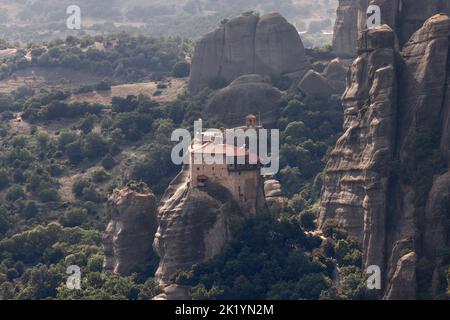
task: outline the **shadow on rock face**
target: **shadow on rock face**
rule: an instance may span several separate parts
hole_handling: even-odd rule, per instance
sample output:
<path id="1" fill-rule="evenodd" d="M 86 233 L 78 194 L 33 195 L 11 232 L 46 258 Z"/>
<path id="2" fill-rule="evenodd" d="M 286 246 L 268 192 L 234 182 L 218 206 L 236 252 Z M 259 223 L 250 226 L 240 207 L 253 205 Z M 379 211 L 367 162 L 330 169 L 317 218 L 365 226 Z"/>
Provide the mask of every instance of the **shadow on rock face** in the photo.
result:
<path id="1" fill-rule="evenodd" d="M 152 248 L 152 244 L 157 228 L 157 203 L 156 198 L 152 192 L 139 192 L 128 189 L 123 189 L 116 192 L 108 199 L 107 206 L 108 214 L 111 219 L 104 234 L 104 248 L 105 254 L 104 269 L 120 275 L 129 275 L 133 272 L 139 272 L 146 273 L 156 258 Z"/>
<path id="2" fill-rule="evenodd" d="M 155 276 L 161 284 L 167 284 L 172 274 L 179 270 L 189 269 L 192 265 L 206 261 L 220 253 L 223 246 L 230 238 L 229 226 L 232 220 L 241 216 L 239 207 L 227 189 L 219 185 L 212 184 L 204 188 L 190 188 L 188 176 L 185 172 L 181 172 L 179 177 L 174 180 L 177 185 L 176 189 L 161 200 L 159 211 L 160 222 L 154 243 L 154 247 L 160 258 L 160 264 Z"/>

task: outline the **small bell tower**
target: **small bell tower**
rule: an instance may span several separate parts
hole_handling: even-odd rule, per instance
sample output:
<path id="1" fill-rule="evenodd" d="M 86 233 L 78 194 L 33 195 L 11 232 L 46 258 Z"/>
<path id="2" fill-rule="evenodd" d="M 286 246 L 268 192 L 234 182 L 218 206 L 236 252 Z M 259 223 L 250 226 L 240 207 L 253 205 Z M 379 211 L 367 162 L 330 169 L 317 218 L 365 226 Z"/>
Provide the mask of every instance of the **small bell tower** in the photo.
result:
<path id="1" fill-rule="evenodd" d="M 251 114 L 250 114 L 245 117 L 246 127 L 249 128 L 255 128 L 256 126 L 256 119 L 257 119 L 255 115 Z"/>

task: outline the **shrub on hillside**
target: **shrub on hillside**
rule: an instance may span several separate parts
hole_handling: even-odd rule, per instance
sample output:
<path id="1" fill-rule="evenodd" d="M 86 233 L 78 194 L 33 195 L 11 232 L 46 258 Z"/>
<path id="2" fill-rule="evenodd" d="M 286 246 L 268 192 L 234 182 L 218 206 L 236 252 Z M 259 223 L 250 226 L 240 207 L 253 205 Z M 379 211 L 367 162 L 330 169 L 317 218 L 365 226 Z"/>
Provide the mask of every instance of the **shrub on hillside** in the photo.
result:
<path id="1" fill-rule="evenodd" d="M 20 199 L 25 199 L 26 197 L 24 190 L 18 185 L 14 185 L 7 192 L 5 197 L 7 201 L 13 202 Z"/>
<path id="2" fill-rule="evenodd" d="M 98 183 L 103 182 L 109 179 L 110 178 L 110 174 L 102 168 L 97 168 L 93 171 L 92 175 L 92 179 L 93 181 Z"/>
<path id="3" fill-rule="evenodd" d="M 65 214 L 59 218 L 59 221 L 63 226 L 68 227 L 72 227 L 79 226 L 85 222 L 87 218 L 87 212 L 85 209 L 79 208 L 74 208 L 65 212 Z"/>
<path id="4" fill-rule="evenodd" d="M 3 169 L 0 169 L 0 190 L 4 189 L 9 186 L 9 181 L 10 183 L 9 176 L 9 175 L 7 171 Z"/>

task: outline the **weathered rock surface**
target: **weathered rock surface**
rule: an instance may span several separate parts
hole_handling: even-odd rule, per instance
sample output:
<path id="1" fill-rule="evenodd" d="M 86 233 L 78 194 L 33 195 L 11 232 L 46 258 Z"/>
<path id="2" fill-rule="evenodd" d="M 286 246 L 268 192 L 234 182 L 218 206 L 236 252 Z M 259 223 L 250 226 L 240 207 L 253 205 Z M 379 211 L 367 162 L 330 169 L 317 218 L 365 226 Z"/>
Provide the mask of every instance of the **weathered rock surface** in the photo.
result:
<path id="1" fill-rule="evenodd" d="M 241 76 L 235 80 L 228 86 L 216 92 L 214 96 L 206 108 L 205 112 L 205 116 L 209 118 L 215 119 L 228 126 L 236 126 L 242 124 L 242 120 L 246 115 L 251 114 L 259 115 L 261 120 L 265 125 L 269 125 L 277 120 L 279 107 L 281 100 L 281 92 L 268 83 L 264 81 L 263 77 L 255 74 Z"/>
<path id="2" fill-rule="evenodd" d="M 338 141 L 327 165 L 321 199 L 320 226 L 328 219 L 334 219 L 350 233 L 359 239 L 363 248 L 365 266 L 376 264 L 381 267 L 384 275 L 383 295 L 385 299 L 415 299 L 418 292 L 425 297 L 435 297 L 443 287 L 439 275 L 442 268 L 440 254 L 449 245 L 446 225 L 449 219 L 450 179 L 448 167 L 450 110 L 449 95 L 449 50 L 450 20 L 447 15 L 440 14 L 429 18 L 411 37 L 403 46 L 400 36 L 386 25 L 363 32 L 359 42 L 359 55 L 353 63 L 343 101 L 345 110 L 344 133 Z M 396 25 L 408 25 L 403 29 L 396 29 L 399 34 L 409 34 L 414 15 L 413 9 L 406 15 L 406 9 L 400 12 L 406 16 L 391 16 Z M 443 170 L 439 170 L 439 163 L 426 164 L 432 158 L 440 157 L 446 162 Z M 433 180 L 432 172 L 424 173 L 423 165 L 436 175 Z M 425 11 L 424 2 L 420 1 L 418 7 Z"/>
<path id="3" fill-rule="evenodd" d="M 383 259 L 384 228 L 385 222 L 386 197 L 388 185 L 389 165 L 393 152 L 393 138 L 395 130 L 396 74 L 395 65 L 394 32 L 386 25 L 377 29 L 370 30 L 363 35 L 366 40 L 365 52 L 353 62 L 349 78 L 349 85 L 342 99 L 344 107 L 344 128 L 345 132 L 338 141 L 327 165 L 322 197 L 322 204 L 319 224 L 323 223 L 325 219 L 335 219 L 363 244 L 366 264 L 382 265 Z M 379 43 L 378 39 L 388 39 L 386 43 Z"/>
<path id="4" fill-rule="evenodd" d="M 337 94 L 341 94 L 345 91 L 346 87 L 346 78 L 350 63 L 346 59 L 345 61 L 341 59 L 337 58 L 329 62 L 323 72 L 323 76 L 328 80 L 328 84 L 332 87 L 333 93 Z"/>
<path id="5" fill-rule="evenodd" d="M 307 63 L 302 42 L 295 27 L 286 21 L 286 19 L 277 13 L 269 13 L 260 18 L 256 27 L 255 38 L 255 72 L 264 75 L 278 75 L 291 73 L 305 69 Z"/>
<path id="6" fill-rule="evenodd" d="M 269 210 L 272 214 L 277 215 L 281 214 L 287 206 L 288 199 L 284 195 L 282 191 L 280 182 L 275 179 L 269 179 L 264 182 L 264 192 L 267 205 Z"/>
<path id="7" fill-rule="evenodd" d="M 339 0 L 339 3 L 334 28 L 333 43 L 332 41 L 333 52 L 340 57 L 352 57 L 356 56 L 357 52 L 358 26 L 358 16 L 360 11 L 357 3 L 362 2 L 359 0 Z"/>
<path id="8" fill-rule="evenodd" d="M 152 259 L 157 256 L 153 253 L 152 245 L 155 233 L 157 229 L 157 205 L 155 196 L 150 192 L 138 192 L 128 189 L 123 189 L 116 192 L 108 199 L 107 206 L 108 214 L 111 220 L 108 225 L 104 237 L 104 248 L 105 258 L 103 268 L 117 274 L 128 275 L 135 271 L 138 272 L 146 271 L 150 264 Z"/>
<path id="9" fill-rule="evenodd" d="M 298 84 L 298 88 L 304 96 L 311 97 L 326 97 L 330 96 L 334 92 L 333 88 L 329 85 L 328 81 L 324 76 L 317 72 L 313 70 L 309 70 L 304 76 Z"/>
<path id="10" fill-rule="evenodd" d="M 445 249 L 447 242 L 446 220 L 448 219 L 446 213 L 450 212 L 450 171 L 446 172 L 446 173 L 434 178 L 432 187 L 427 200 L 425 215 L 425 227 L 426 225 L 424 236 L 425 240 L 424 242 L 426 246 L 424 250 L 431 259 L 439 256 Z"/>
<path id="11" fill-rule="evenodd" d="M 337 58 L 330 61 L 326 66 L 322 73 L 320 73 L 314 70 L 308 70 L 299 80 L 297 86 L 300 95 L 307 98 L 318 99 L 323 98 L 327 98 L 333 95 L 337 95 L 341 96 L 344 92 L 346 88 L 346 79 L 350 63 L 351 65 L 351 60 Z"/>
<path id="12" fill-rule="evenodd" d="M 366 27 L 366 11 L 369 5 L 378 5 L 381 10 L 382 23 L 390 26 L 395 32 L 401 45 L 407 42 L 413 33 L 420 28 L 427 19 L 435 14 L 442 12 L 449 13 L 450 4 L 450 0 L 340 0 L 337 12 L 337 17 L 335 23 L 333 41 L 333 52 L 340 57 L 355 57 L 357 54 L 356 48 L 358 48 L 357 42 L 362 32 Z"/>
<path id="13" fill-rule="evenodd" d="M 423 253 L 427 262 L 431 263 L 432 269 L 426 275 L 427 282 L 429 285 L 426 291 L 426 295 L 430 297 L 436 297 L 445 296 L 446 281 L 442 281 L 442 272 L 446 265 L 444 255 L 449 245 L 448 236 L 448 230 L 450 207 L 450 170 L 439 176 L 434 178 L 433 185 L 428 196 L 425 212 L 424 224 L 425 224 Z"/>
<path id="14" fill-rule="evenodd" d="M 399 1 L 401 0 L 391 1 L 397 3 L 397 7 L 392 7 L 392 4 L 387 5 L 387 1 L 373 0 L 374 4 L 380 3 L 380 6 L 382 10 L 382 14 L 387 12 L 392 9 L 392 23 L 398 23 L 397 31 L 400 42 L 402 44 L 406 43 L 410 38 L 414 32 L 421 28 L 425 21 L 430 17 L 438 13 L 448 13 L 450 1 L 446 0 L 407 0 Z"/>
<path id="15" fill-rule="evenodd" d="M 205 36 L 197 43 L 193 57 L 189 85 L 189 93 L 194 94 L 206 87 L 212 79 L 222 78 L 229 83 L 240 76 L 246 74 L 259 74 L 265 76 L 278 76 L 303 70 L 308 66 L 303 45 L 297 30 L 280 15 L 276 13 L 267 14 L 260 17 L 253 13 L 246 13 L 238 17 L 228 20 L 224 20 L 219 28 Z"/>
<path id="16" fill-rule="evenodd" d="M 413 299 L 416 295 L 416 254 L 413 252 L 406 254 L 399 259 L 396 266 L 395 271 L 391 278 L 390 282 L 388 286 L 387 293 L 385 297 L 386 300 L 408 300 Z"/>
<path id="17" fill-rule="evenodd" d="M 160 258 L 160 263 L 155 276 L 161 284 L 166 284 L 172 274 L 178 270 L 188 269 L 194 264 L 206 261 L 219 254 L 223 246 L 229 239 L 229 226 L 230 220 L 239 215 L 240 210 L 233 198 L 226 188 L 218 185 L 209 184 L 204 188 L 189 188 L 188 170 L 183 170 L 174 180 L 161 201 L 159 212 L 159 227 L 154 240 L 154 247 Z"/>

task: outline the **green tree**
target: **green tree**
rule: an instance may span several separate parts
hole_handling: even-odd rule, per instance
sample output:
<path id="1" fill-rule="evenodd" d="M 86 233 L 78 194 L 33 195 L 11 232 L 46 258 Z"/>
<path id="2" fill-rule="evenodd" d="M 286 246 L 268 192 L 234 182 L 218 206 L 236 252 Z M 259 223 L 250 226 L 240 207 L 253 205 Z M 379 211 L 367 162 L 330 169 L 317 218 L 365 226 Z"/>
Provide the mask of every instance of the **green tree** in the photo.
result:
<path id="1" fill-rule="evenodd" d="M 0 206 L 0 236 L 4 234 L 9 230 L 10 226 L 10 222 L 8 217 L 7 210 L 2 206 Z M 1 236 L 0 238 L 1 240 Z"/>
<path id="2" fill-rule="evenodd" d="M 102 168 L 96 168 L 92 173 L 92 180 L 95 182 L 100 183 L 105 181 L 109 179 L 111 176 L 109 173 Z"/>
<path id="3" fill-rule="evenodd" d="M 67 210 L 63 216 L 61 216 L 59 220 L 62 225 L 66 227 L 73 227 L 82 225 L 86 220 L 87 218 L 87 212 L 85 209 L 79 208 L 74 208 Z"/>
<path id="4" fill-rule="evenodd" d="M 84 118 L 79 122 L 78 127 L 83 133 L 87 134 L 91 132 L 94 126 L 97 121 L 97 116 L 92 114 L 90 115 L 89 115 Z"/>
<path id="5" fill-rule="evenodd" d="M 25 193 L 22 188 L 18 185 L 14 185 L 7 192 L 5 197 L 7 201 L 13 202 L 20 199 L 25 199 L 26 197 Z"/>
<path id="6" fill-rule="evenodd" d="M 94 159 L 99 157 L 103 157 L 109 150 L 109 141 L 104 138 L 100 135 L 95 133 L 89 133 L 84 139 L 82 147 L 83 155 L 88 158 Z"/>
<path id="7" fill-rule="evenodd" d="M 43 202 L 55 202 L 59 200 L 59 196 L 58 191 L 54 188 L 45 188 L 38 191 L 38 195 L 39 199 Z"/>
<path id="8" fill-rule="evenodd" d="M 103 167 L 107 170 L 111 170 L 116 164 L 114 159 L 111 154 L 108 153 L 102 160 L 101 163 Z"/>
<path id="9" fill-rule="evenodd" d="M 2 169 L 0 169 L 0 190 L 2 190 L 9 186 L 9 175 L 6 170 Z"/>
<path id="10" fill-rule="evenodd" d="M 75 181 L 72 187 L 72 191 L 75 196 L 79 198 L 80 198 L 83 196 L 84 192 L 83 192 L 85 188 L 88 188 L 91 184 L 88 180 L 84 179 L 79 179 Z"/>
<path id="11" fill-rule="evenodd" d="M 87 266 L 90 271 L 93 272 L 101 272 L 102 270 L 102 268 L 104 257 L 103 255 L 93 255 L 88 258 L 88 262 Z"/>
<path id="12" fill-rule="evenodd" d="M 25 218 L 31 218 L 36 216 L 39 212 L 39 207 L 36 201 L 26 201 L 26 202 L 23 208 L 22 213 Z"/>
<path id="13" fill-rule="evenodd" d="M 315 230 L 317 226 L 316 225 L 315 221 L 317 217 L 317 212 L 316 208 L 312 207 L 305 210 L 301 212 L 300 217 L 299 216 L 301 226 L 306 230 L 309 231 Z"/>

